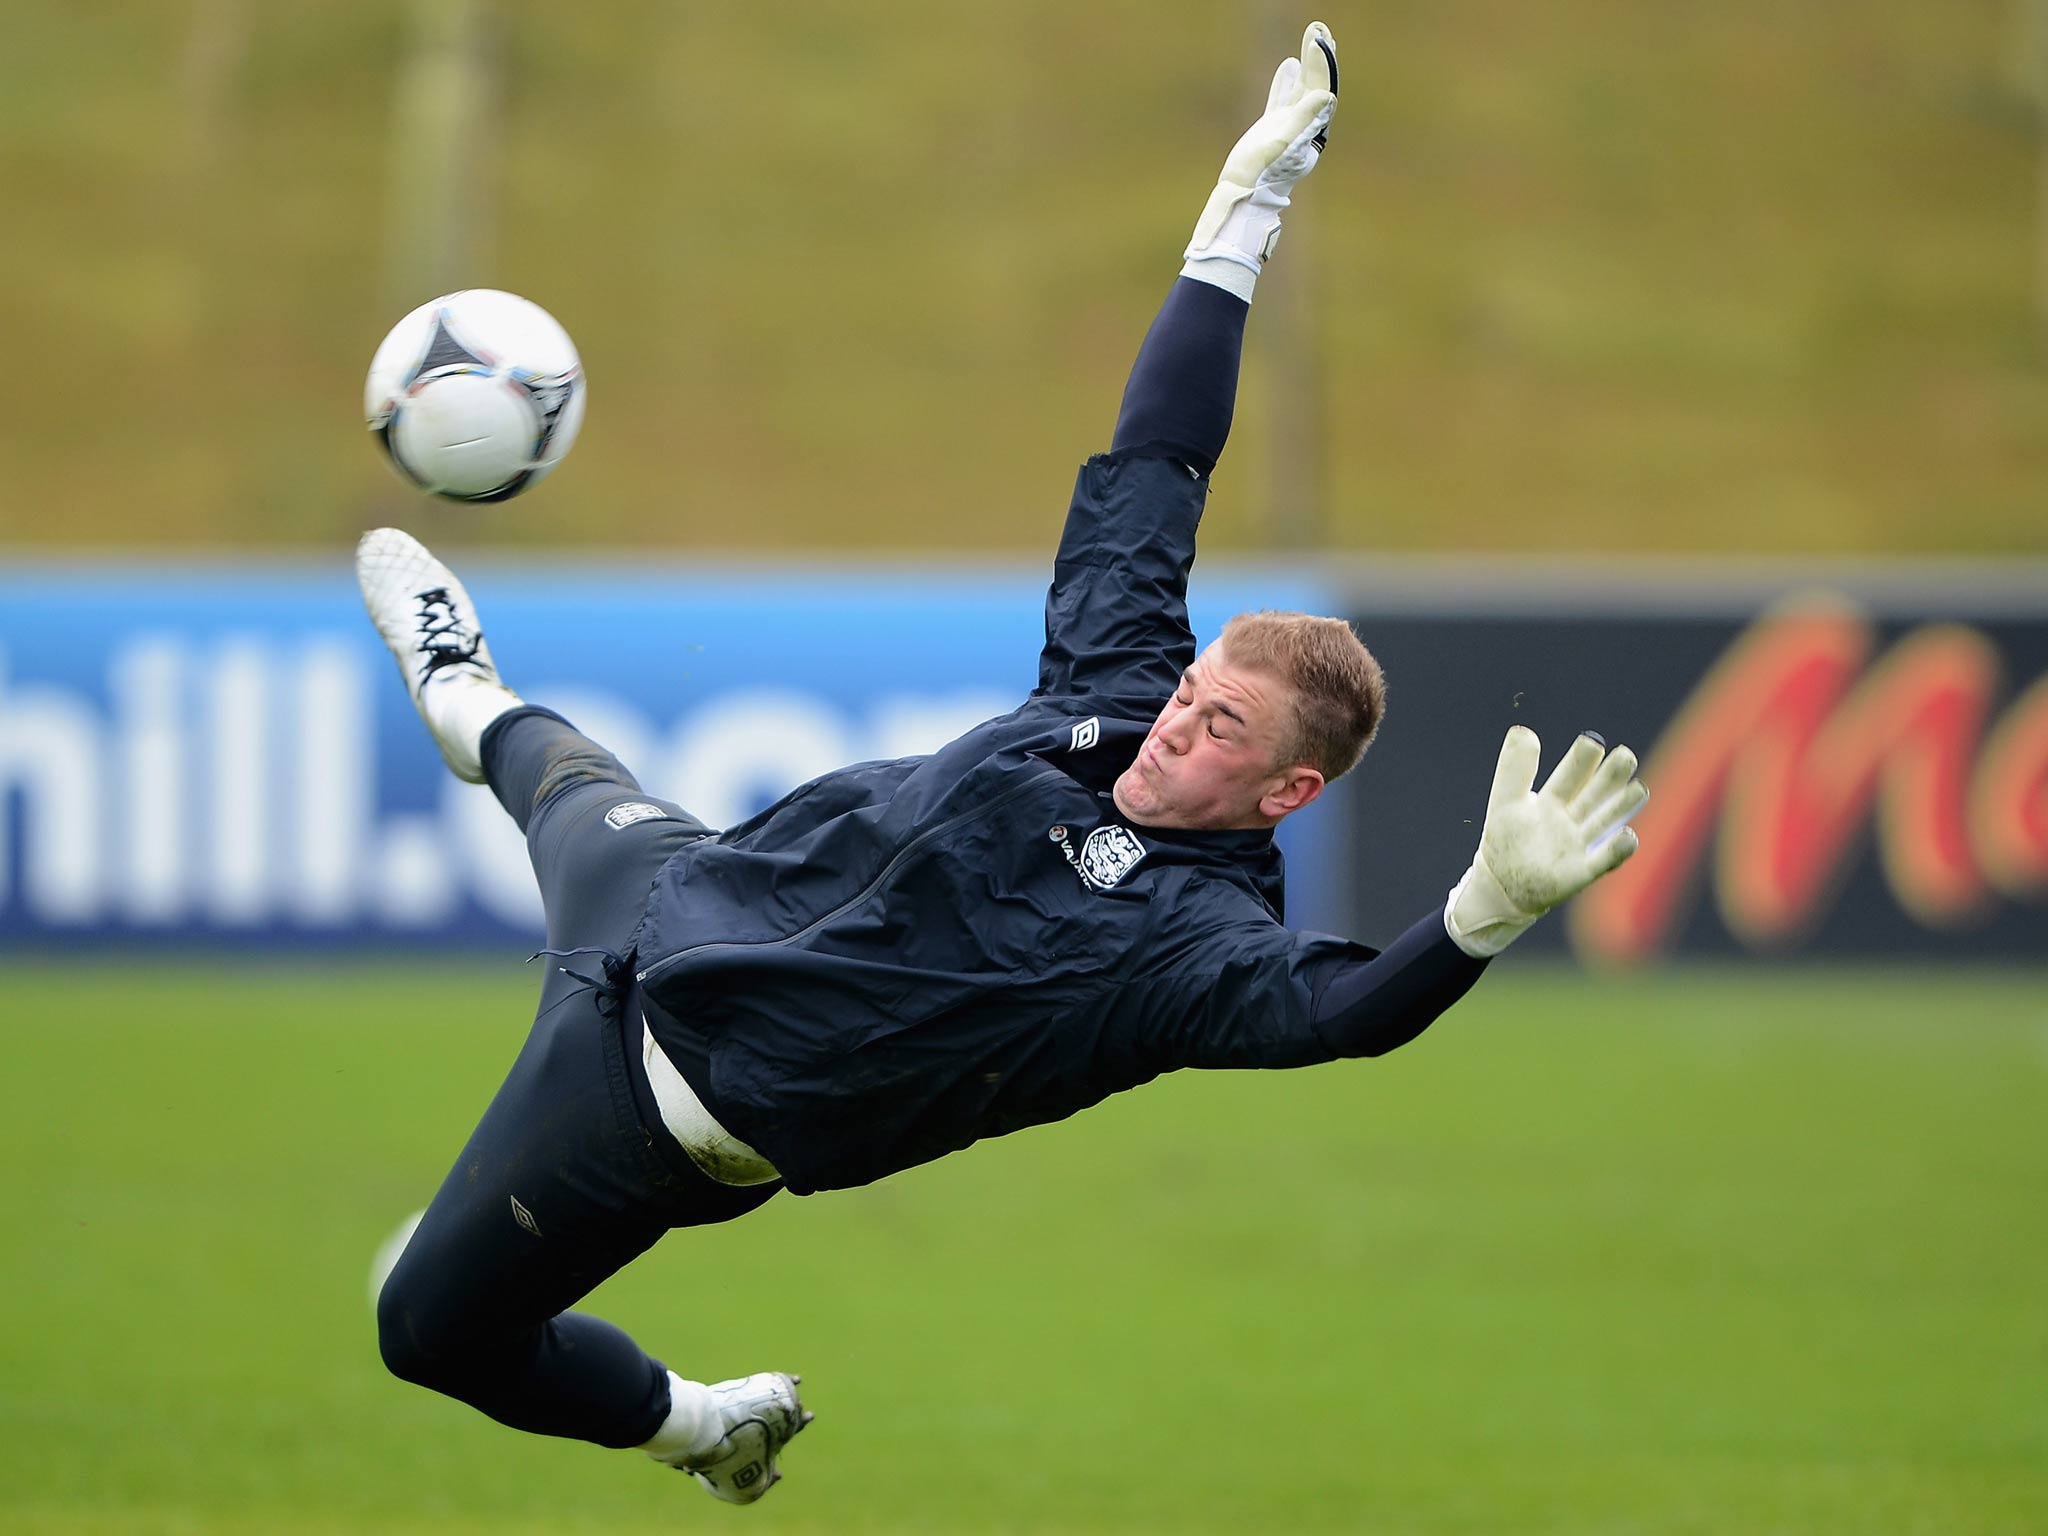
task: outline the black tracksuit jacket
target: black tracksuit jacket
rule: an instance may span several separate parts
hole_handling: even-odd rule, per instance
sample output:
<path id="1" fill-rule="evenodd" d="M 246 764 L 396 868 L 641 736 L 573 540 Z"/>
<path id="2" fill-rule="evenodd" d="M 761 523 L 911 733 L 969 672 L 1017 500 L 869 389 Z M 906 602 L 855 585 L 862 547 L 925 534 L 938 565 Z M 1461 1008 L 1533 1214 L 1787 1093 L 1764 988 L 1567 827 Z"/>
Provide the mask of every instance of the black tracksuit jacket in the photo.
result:
<path id="1" fill-rule="evenodd" d="M 634 1005 L 719 1122 L 770 1160 L 796 1194 L 861 1185 L 992 1136 L 1062 1118 L 1177 1067 L 1289 1067 L 1381 1052 L 1410 1039 L 1467 990 L 1482 968 L 1446 938 L 1440 910 L 1419 922 L 1386 952 L 1282 925 L 1282 860 L 1269 832 L 1184 832 L 1124 824 L 1109 794 L 1196 653 L 1184 599 L 1207 482 L 1174 459 L 1140 454 L 1097 456 L 1082 467 L 1054 570 L 1037 688 L 1017 710 L 979 725 L 933 755 L 859 764 L 813 779 L 750 821 L 684 847 L 660 872 L 633 943 Z"/>

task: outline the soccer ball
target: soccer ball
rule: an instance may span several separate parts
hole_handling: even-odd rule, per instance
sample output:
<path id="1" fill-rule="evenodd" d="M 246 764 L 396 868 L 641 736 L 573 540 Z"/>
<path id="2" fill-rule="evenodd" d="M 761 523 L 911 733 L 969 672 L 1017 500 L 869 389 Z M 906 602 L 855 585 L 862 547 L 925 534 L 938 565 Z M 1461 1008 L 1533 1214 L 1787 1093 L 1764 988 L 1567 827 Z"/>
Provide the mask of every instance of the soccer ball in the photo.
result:
<path id="1" fill-rule="evenodd" d="M 585 385 L 576 348 L 563 327 L 532 301 L 494 289 L 469 289 L 438 297 L 408 313 L 386 336 L 372 359 L 365 390 L 366 421 L 399 474 L 426 491 L 460 500 L 492 503 L 520 494 L 548 474 L 572 447 L 584 416 Z"/>

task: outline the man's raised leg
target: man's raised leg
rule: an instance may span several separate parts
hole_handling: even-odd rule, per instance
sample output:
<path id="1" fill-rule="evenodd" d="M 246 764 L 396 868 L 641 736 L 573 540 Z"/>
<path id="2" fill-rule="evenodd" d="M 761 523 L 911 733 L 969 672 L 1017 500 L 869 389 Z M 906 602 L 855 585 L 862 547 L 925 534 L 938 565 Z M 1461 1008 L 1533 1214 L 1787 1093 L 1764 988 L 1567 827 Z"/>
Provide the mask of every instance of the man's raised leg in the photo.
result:
<path id="1" fill-rule="evenodd" d="M 720 1499 L 750 1503 L 776 1481 L 775 1454 L 806 1421 L 792 1377 L 772 1372 L 711 1386 L 677 1377 L 610 1323 L 565 1309 L 672 1228 L 725 1221 L 759 1206 L 780 1186 L 721 1186 L 651 1132 L 635 1101 L 617 994 L 576 965 L 549 968 L 537 1018 L 523 1051 L 383 1285 L 378 1306 L 381 1350 L 393 1373 L 455 1397 L 516 1428 L 641 1449 L 662 1462 L 691 1471 Z M 683 843 L 710 830 L 673 805 L 648 799 L 618 760 L 553 713 L 524 705 L 499 679 L 474 608 L 459 579 L 411 536 L 387 528 L 364 536 L 357 563 L 365 600 L 431 733 L 457 776 L 488 783 L 527 835 L 553 947 L 613 950 L 627 943 L 656 870 Z"/>

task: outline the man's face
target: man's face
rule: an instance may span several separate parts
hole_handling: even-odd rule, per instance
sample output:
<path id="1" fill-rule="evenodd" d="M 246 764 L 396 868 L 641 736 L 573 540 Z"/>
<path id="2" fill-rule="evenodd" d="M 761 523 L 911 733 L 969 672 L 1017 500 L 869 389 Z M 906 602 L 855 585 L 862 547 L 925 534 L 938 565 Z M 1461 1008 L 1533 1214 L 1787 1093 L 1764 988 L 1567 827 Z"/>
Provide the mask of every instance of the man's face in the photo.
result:
<path id="1" fill-rule="evenodd" d="M 1218 830 L 1267 827 L 1317 797 L 1323 776 L 1311 767 L 1277 762 L 1290 725 L 1292 700 L 1287 686 L 1265 673 L 1232 665 L 1214 643 L 1184 673 L 1176 693 L 1162 709 L 1132 765 L 1117 779 L 1113 793 L 1119 810 L 1137 824 L 1157 827 Z"/>

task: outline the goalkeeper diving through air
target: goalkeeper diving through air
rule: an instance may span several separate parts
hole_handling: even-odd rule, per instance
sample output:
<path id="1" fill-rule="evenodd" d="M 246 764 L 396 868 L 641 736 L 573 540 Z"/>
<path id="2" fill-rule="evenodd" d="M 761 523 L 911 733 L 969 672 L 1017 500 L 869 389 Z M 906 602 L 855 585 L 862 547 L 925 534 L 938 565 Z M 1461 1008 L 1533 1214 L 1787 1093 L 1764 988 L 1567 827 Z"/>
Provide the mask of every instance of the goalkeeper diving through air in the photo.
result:
<path id="1" fill-rule="evenodd" d="M 1294 613 L 1242 613 L 1198 651 L 1184 599 L 1209 477 L 1226 443 L 1248 307 L 1295 187 L 1324 153 L 1339 81 L 1332 35 L 1317 23 L 1276 73 L 1264 113 L 1231 151 L 1129 380 L 1109 450 L 1082 465 L 1054 565 L 1036 687 L 1025 701 L 928 756 L 854 765 L 811 781 L 752 819 L 722 832 L 647 794 L 613 756 L 554 713 L 526 705 L 499 677 L 471 599 L 453 573 L 402 531 L 374 530 L 357 552 L 362 595 L 449 767 L 488 786 L 525 833 L 556 956 L 525 1046 L 384 1284 L 377 1309 L 382 1355 L 392 1371 L 526 1431 L 643 1450 L 732 1502 L 753 1502 L 775 1483 L 782 1449 L 807 1421 L 794 1376 L 772 1371 L 707 1386 L 651 1357 L 621 1330 L 569 1307 L 671 1229 L 735 1219 L 774 1196 L 860 1186 L 991 1137 L 1054 1121 L 1178 1068 L 1280 1068 L 1383 1053 L 1415 1039 L 1531 923 L 1634 852 L 1629 820 L 1646 799 L 1631 752 L 1581 735 L 1537 790 L 1540 744 L 1526 728 L 1507 732 L 1476 855 L 1446 899 L 1383 950 L 1285 926 L 1275 826 L 1360 760 L 1384 712 L 1380 668 L 1344 622 Z"/>

